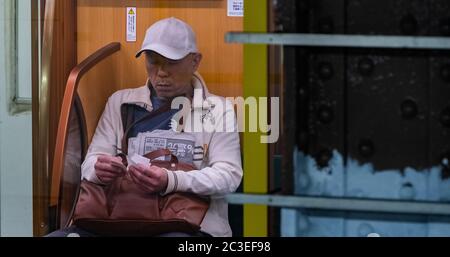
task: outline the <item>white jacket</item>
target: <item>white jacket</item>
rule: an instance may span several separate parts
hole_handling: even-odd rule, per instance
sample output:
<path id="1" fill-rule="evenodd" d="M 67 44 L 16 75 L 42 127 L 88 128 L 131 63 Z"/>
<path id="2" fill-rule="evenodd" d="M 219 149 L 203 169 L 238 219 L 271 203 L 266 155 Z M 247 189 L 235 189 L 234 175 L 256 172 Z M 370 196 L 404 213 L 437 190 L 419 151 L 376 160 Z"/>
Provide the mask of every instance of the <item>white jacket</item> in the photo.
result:
<path id="1" fill-rule="evenodd" d="M 224 196 L 235 191 L 241 182 L 243 172 L 242 170 L 239 138 L 233 105 L 224 98 L 215 96 L 209 93 L 203 80 L 200 75 L 195 74 L 192 80 L 194 90 L 193 107 L 187 112 L 185 132 L 180 133 L 192 133 L 195 139 L 195 145 L 203 149 L 203 158 L 197 159 L 194 164 L 198 170 L 189 172 L 177 171 L 168 171 L 168 185 L 165 194 L 173 192 L 188 192 L 211 197 L 210 206 L 201 225 L 201 230 L 213 236 L 231 236 L 232 232 L 228 222 L 228 205 Z M 138 88 L 119 90 L 109 98 L 104 111 L 100 119 L 91 143 L 85 160 L 82 166 L 82 177 L 92 182 L 100 183 L 95 173 L 94 166 L 97 160 L 98 155 L 102 154 L 117 155 L 116 147 L 121 148 L 121 142 L 123 135 L 123 127 L 120 109 L 123 104 L 135 104 L 145 108 L 149 111 L 153 110 L 150 98 L 150 91 L 147 85 Z M 208 132 L 193 133 L 190 125 L 209 127 Z M 212 126 L 215 131 L 211 130 Z"/>

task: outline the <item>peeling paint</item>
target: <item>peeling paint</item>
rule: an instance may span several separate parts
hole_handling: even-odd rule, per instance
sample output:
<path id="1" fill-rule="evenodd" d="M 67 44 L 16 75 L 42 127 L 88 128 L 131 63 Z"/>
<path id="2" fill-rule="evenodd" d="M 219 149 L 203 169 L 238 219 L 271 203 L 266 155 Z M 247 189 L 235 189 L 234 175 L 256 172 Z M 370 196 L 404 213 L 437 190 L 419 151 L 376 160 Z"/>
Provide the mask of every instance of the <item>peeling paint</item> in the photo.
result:
<path id="1" fill-rule="evenodd" d="M 418 170 L 408 167 L 403 170 L 375 170 L 371 163 L 363 164 L 349 157 L 345 166 L 342 154 L 334 149 L 328 167 L 320 168 L 313 157 L 305 154 L 296 149 L 293 156 L 295 173 L 295 194 L 312 196 L 347 197 L 382 199 L 450 202 L 450 179 L 442 179 L 442 167 L 436 166 L 422 170 Z M 450 217 L 441 217 L 414 215 L 359 213 L 343 212 L 282 209 L 282 216 L 282 236 L 367 236 L 372 233 L 376 233 L 382 236 L 430 236 L 443 235 L 450 236 Z"/>

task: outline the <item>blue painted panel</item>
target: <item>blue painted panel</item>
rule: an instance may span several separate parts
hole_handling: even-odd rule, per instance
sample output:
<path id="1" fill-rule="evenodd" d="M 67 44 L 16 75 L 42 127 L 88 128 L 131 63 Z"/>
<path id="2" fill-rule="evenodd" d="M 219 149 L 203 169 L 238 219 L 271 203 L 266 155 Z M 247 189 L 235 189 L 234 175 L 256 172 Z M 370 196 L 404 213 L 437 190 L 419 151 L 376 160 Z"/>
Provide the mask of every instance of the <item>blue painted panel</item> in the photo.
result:
<path id="1" fill-rule="evenodd" d="M 441 170 L 438 166 L 427 170 L 417 170 L 408 167 L 402 171 L 394 170 L 375 171 L 372 164 L 360 164 L 352 159 L 348 159 L 345 166 L 341 154 L 335 149 L 329 167 L 321 169 L 317 166 L 314 158 L 296 150 L 294 154 L 295 184 L 295 193 L 299 195 L 318 196 L 347 197 L 394 199 L 425 201 L 450 201 L 450 179 L 442 180 L 441 175 Z M 390 214 L 361 213 L 282 209 L 281 235 L 286 236 L 365 236 L 375 232 L 381 236 L 450 236 L 450 217 Z"/>

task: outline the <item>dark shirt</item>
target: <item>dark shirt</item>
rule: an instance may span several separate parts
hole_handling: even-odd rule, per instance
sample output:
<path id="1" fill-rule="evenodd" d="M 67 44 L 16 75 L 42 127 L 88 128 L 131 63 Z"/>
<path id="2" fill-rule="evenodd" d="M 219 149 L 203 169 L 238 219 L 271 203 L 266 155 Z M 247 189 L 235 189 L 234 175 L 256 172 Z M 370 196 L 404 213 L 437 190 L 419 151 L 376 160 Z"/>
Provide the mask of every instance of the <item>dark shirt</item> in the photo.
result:
<path id="1" fill-rule="evenodd" d="M 160 114 L 154 117 L 149 120 L 145 120 L 137 124 L 130 130 L 129 137 L 136 137 L 138 133 L 145 132 L 150 132 L 158 129 L 162 130 L 166 130 L 170 129 L 170 123 L 173 116 L 179 110 L 175 109 L 172 109 L 168 111 Z M 132 105 L 134 106 L 133 115 L 133 121 L 138 119 L 149 113 L 145 108 L 136 105 Z M 151 100 L 153 106 L 153 110 L 156 110 L 165 104 L 164 100 L 160 99 L 154 94 L 152 93 Z"/>

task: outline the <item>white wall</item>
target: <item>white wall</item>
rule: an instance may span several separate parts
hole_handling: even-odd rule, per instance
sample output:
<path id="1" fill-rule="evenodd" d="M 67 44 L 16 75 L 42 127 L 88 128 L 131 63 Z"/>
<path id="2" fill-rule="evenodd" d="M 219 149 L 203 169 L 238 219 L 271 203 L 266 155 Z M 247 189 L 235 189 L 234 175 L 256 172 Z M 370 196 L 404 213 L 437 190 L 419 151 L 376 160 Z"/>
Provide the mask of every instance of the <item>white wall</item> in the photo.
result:
<path id="1" fill-rule="evenodd" d="M 0 32 L 0 236 L 32 236 L 32 135 L 31 112 L 12 115 L 8 112 L 12 91 L 11 84 L 13 80 L 9 74 L 11 68 L 8 64 L 6 49 L 11 41 L 10 35 Z M 8 1 L 17 1 L 15 0 L 0 0 L 0 28 L 2 32 L 6 31 L 9 24 L 9 17 L 14 17 L 5 12 Z M 24 81 L 21 87 L 22 92 L 26 95 L 29 89 L 31 92 L 30 78 L 29 69 L 21 67 L 21 73 L 17 76 L 23 78 L 19 81 Z M 31 56 L 21 56 L 21 65 L 30 65 L 31 61 Z M 20 31 L 19 35 L 23 33 L 31 34 L 31 26 L 19 26 L 21 28 L 29 31 Z M 20 11 L 22 18 L 30 20 L 29 10 L 25 12 Z M 28 0 L 19 0 L 19 6 Z"/>
<path id="2" fill-rule="evenodd" d="M 18 78 L 17 97 L 24 98 L 31 98 L 32 91 L 31 88 L 31 53 L 32 55 L 31 42 L 32 39 L 31 34 L 31 7 L 30 0 L 16 0 L 17 2 L 18 22 L 17 20 L 18 30 L 18 54 L 18 71 L 19 75 Z"/>

